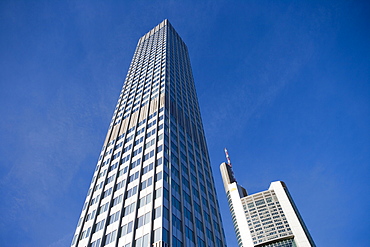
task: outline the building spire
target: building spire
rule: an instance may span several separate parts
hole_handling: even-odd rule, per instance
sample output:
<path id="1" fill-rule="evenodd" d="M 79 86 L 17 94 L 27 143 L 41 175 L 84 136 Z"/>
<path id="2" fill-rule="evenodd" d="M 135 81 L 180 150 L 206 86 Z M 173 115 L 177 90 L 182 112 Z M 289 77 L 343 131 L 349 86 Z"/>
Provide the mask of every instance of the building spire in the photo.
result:
<path id="1" fill-rule="evenodd" d="M 224 148 L 225 153 L 227 161 L 227 164 L 231 167 L 232 167 L 230 159 L 228 152 L 226 148 Z"/>

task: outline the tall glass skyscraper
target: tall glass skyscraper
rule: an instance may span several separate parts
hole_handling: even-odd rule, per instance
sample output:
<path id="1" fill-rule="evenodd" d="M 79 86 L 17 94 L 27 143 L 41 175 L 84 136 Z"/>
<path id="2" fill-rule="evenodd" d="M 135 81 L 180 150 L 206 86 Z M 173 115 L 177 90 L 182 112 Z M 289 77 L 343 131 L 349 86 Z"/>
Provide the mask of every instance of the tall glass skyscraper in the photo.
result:
<path id="1" fill-rule="evenodd" d="M 280 181 L 272 182 L 268 190 L 253 194 L 248 195 L 246 189 L 238 184 L 233 174 L 230 161 L 227 163 L 221 163 L 220 168 L 222 177 L 228 201 L 236 235 L 239 247 L 314 247 L 316 246 L 305 225 L 284 182 Z"/>
<path id="2" fill-rule="evenodd" d="M 81 214 L 71 246 L 92 246 L 144 247 L 153 246 L 159 247 L 166 246 L 226 246 L 204 133 L 191 69 L 187 47 L 168 21 L 165 20 L 139 40 L 123 87 L 118 100 Z"/>

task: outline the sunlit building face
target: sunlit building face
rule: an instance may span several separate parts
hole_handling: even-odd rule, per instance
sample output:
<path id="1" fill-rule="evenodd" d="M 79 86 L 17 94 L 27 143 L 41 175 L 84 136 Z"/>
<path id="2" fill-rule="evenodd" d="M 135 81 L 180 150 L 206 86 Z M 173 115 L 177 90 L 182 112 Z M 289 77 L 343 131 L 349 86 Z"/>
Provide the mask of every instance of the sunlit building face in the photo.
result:
<path id="1" fill-rule="evenodd" d="M 115 246 L 124 247 L 173 246 L 226 246 L 205 138 L 187 48 L 185 44 L 168 21 L 165 20 L 141 38 L 140 38 L 123 87 L 121 91 L 93 177 L 72 242 L 71 246 Z"/>

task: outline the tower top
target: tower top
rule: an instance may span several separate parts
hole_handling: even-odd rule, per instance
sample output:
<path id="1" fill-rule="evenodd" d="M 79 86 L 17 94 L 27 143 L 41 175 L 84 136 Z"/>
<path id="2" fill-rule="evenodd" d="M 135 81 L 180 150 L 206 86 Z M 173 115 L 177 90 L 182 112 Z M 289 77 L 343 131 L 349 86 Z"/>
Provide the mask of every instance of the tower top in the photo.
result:
<path id="1" fill-rule="evenodd" d="M 228 152 L 226 148 L 224 148 L 225 156 L 226 154 L 227 164 L 231 167 L 232 167 L 230 159 Z"/>
<path id="2" fill-rule="evenodd" d="M 139 40 L 138 44 L 142 43 L 144 41 L 158 31 L 162 28 L 166 26 L 171 27 L 173 28 L 171 24 L 168 20 L 169 19 L 164 19 L 164 20 L 148 32 L 142 37 Z"/>

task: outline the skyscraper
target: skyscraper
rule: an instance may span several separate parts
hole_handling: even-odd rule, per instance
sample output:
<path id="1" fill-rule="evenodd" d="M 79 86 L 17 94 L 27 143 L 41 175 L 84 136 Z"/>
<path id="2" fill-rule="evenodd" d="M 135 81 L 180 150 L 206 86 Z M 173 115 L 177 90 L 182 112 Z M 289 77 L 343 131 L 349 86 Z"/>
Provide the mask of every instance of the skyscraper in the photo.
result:
<path id="1" fill-rule="evenodd" d="M 205 138 L 192 74 L 187 47 L 168 21 L 164 21 L 139 39 L 127 76 L 119 97 L 96 167 L 73 239 L 71 246 L 116 246 L 121 247 L 176 246 L 226 246 Z"/>
<path id="2" fill-rule="evenodd" d="M 315 245 L 294 203 L 284 182 L 278 181 L 271 183 L 268 190 L 249 195 L 245 189 L 237 183 L 232 170 L 230 162 L 220 164 L 221 173 L 227 197 L 239 247 L 314 247 Z"/>

